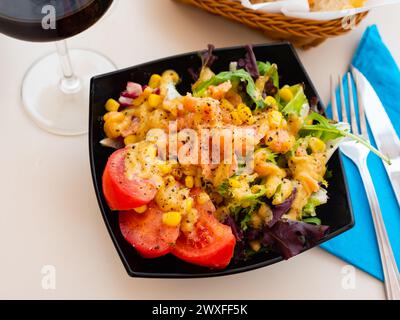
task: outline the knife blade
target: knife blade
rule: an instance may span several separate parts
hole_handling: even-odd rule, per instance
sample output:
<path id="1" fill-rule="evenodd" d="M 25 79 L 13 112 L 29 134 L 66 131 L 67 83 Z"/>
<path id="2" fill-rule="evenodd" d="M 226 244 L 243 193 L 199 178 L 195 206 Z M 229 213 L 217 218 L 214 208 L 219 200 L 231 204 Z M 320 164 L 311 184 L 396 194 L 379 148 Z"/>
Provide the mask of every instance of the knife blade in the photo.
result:
<path id="1" fill-rule="evenodd" d="M 382 103 L 376 92 L 370 83 L 362 73 L 356 68 L 353 65 L 351 69 L 354 78 L 356 81 L 359 96 L 363 105 L 367 119 L 379 151 L 388 156 L 391 160 L 391 166 L 384 162 L 385 168 L 397 199 L 398 204 L 400 204 L 400 141 L 387 113 L 386 112 Z"/>

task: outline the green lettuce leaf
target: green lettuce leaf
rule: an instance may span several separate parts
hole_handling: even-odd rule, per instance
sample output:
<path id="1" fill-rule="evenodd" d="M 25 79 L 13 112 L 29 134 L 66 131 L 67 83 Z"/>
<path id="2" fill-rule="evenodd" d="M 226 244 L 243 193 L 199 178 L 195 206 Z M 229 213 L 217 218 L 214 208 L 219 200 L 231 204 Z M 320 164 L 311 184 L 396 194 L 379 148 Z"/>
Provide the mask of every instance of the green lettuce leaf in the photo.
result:
<path id="1" fill-rule="evenodd" d="M 265 104 L 262 98 L 261 94 L 257 89 L 255 83 L 253 79 L 248 72 L 243 69 L 238 69 L 240 70 L 232 71 L 222 72 L 212 77 L 210 80 L 200 83 L 193 91 L 194 96 L 198 97 L 202 97 L 205 93 L 209 86 L 216 86 L 222 83 L 229 81 L 233 82 L 238 80 L 247 83 L 246 87 L 246 91 L 249 96 L 256 105 L 257 108 L 264 108 Z"/>
<path id="2" fill-rule="evenodd" d="M 257 63 L 260 75 L 265 76 L 272 78 L 274 86 L 277 88 L 279 88 L 279 79 L 278 68 L 276 64 L 271 64 L 270 62 L 266 62 L 266 63 L 258 61 Z"/>
<path id="3" fill-rule="evenodd" d="M 328 201 L 328 197 L 327 192 L 325 189 L 321 188 L 319 191 L 311 195 L 311 197 L 309 198 L 307 203 L 302 210 L 302 216 L 309 217 L 315 217 L 316 215 L 316 207 L 327 203 Z"/>
<path id="4" fill-rule="evenodd" d="M 229 181 L 230 180 L 226 179 L 218 186 L 217 191 L 221 196 L 226 197 L 230 194 L 230 188 Z"/>
<path id="5" fill-rule="evenodd" d="M 313 112 L 305 119 L 305 123 L 313 123 L 311 124 L 307 124 L 303 126 L 300 132 L 301 136 L 305 136 L 309 135 L 317 137 L 326 142 L 341 138 L 348 138 L 364 145 L 389 165 L 391 164 L 391 160 L 385 155 L 384 155 L 370 144 L 367 140 L 357 135 L 350 133 L 348 129 L 341 129 L 341 123 L 332 123 L 327 119 L 323 116 L 317 113 Z"/>
<path id="6" fill-rule="evenodd" d="M 240 222 L 240 228 L 244 231 L 246 231 L 248 229 L 250 221 L 253 214 L 257 209 L 258 207 L 258 203 L 254 203 L 253 205 L 247 208 L 243 208 L 241 209 L 241 213 L 245 215 L 244 216 L 242 220 Z"/>
<path id="7" fill-rule="evenodd" d="M 303 222 L 310 224 L 313 224 L 318 226 L 321 225 L 321 220 L 319 218 L 315 217 L 313 217 L 309 218 L 303 219 Z"/>
<path id="8" fill-rule="evenodd" d="M 308 104 L 308 101 L 306 95 L 305 96 L 303 85 L 299 84 L 288 88 L 292 91 L 294 97 L 293 98 L 290 102 L 283 106 L 282 112 L 285 114 L 295 114 L 299 116 L 303 116 L 304 106 Z"/>
<path id="9" fill-rule="evenodd" d="M 271 63 L 267 62 L 266 63 L 258 61 L 257 60 L 257 64 L 259 71 L 260 75 L 264 76 L 266 75 L 268 71 L 271 67 L 272 66 Z"/>
<path id="10" fill-rule="evenodd" d="M 254 155 L 255 157 L 257 153 L 262 152 L 266 155 L 266 159 L 265 160 L 274 163 L 272 164 L 277 164 L 276 160 L 277 156 L 278 155 L 274 153 L 269 149 L 265 147 L 264 148 L 260 148 L 256 150 Z"/>
<path id="11" fill-rule="evenodd" d="M 248 224 L 251 220 L 251 213 L 247 213 L 244 217 L 240 223 L 240 228 L 244 231 L 246 231 L 248 228 Z"/>
<path id="12" fill-rule="evenodd" d="M 320 114 L 314 112 L 309 114 L 305 120 L 305 123 L 314 123 L 311 125 L 304 125 L 301 131 L 302 135 L 306 136 L 310 135 L 318 138 L 325 142 L 335 140 L 339 138 L 343 138 L 345 136 L 344 133 L 345 131 L 339 128 L 339 124 L 332 123 L 326 118 Z"/>

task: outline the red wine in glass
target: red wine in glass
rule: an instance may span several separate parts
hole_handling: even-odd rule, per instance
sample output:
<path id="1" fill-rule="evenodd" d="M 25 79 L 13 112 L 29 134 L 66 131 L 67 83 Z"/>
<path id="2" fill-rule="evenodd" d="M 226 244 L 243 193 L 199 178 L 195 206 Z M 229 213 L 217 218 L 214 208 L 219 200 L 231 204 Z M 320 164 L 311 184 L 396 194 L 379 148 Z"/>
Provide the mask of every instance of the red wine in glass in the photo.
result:
<path id="1" fill-rule="evenodd" d="M 0 0 L 0 31 L 5 34 L 15 38 L 30 41 L 56 41 L 71 37 L 85 30 L 97 22 L 108 9 L 112 3 L 112 0 L 99 1 L 93 0 L 9 0 Z M 55 18 L 53 23 L 51 19 Z"/>
<path id="2" fill-rule="evenodd" d="M 82 134 L 87 132 L 89 82 L 91 76 L 115 70 L 115 64 L 99 53 L 87 50 L 73 50 L 69 51 L 64 40 L 80 33 L 92 26 L 105 14 L 112 4 L 114 0 L 0 0 L 0 33 L 17 39 L 34 42 L 45 42 L 56 41 L 57 54 L 53 54 L 42 59 L 31 67 L 25 76 L 22 88 L 22 99 L 25 109 L 30 117 L 42 128 L 53 133 L 63 135 L 75 135 Z M 71 68 L 73 63 L 75 69 Z"/>

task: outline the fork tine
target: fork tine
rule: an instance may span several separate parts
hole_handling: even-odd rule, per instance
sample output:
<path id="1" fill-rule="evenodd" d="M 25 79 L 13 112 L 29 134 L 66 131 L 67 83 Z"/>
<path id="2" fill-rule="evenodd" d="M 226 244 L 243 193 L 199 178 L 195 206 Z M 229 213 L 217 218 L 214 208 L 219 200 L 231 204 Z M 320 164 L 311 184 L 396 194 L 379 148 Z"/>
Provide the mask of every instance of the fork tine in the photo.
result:
<path id="1" fill-rule="evenodd" d="M 357 120 L 355 112 L 354 95 L 353 85 L 352 78 L 350 72 L 348 72 L 347 75 L 348 85 L 350 109 L 351 125 L 352 129 L 351 127 L 353 133 L 358 135 L 359 133 Z"/>
<path id="2" fill-rule="evenodd" d="M 344 122 L 349 123 L 349 119 L 347 116 L 347 103 L 345 99 L 342 99 L 340 107 L 340 109 L 342 116 L 342 122 Z M 340 92 L 344 92 L 342 77 L 340 75 L 339 77 L 340 81 L 339 82 L 339 88 Z M 344 96 L 344 93 L 343 94 Z"/>
<path id="3" fill-rule="evenodd" d="M 348 123 L 348 120 L 346 106 L 346 102 L 344 92 L 342 77 L 340 75 L 339 77 L 339 83 L 340 93 L 341 101 L 341 105 L 342 121 L 346 123 Z"/>
<path id="4" fill-rule="evenodd" d="M 353 73 L 354 79 L 356 85 L 357 93 L 357 98 L 358 108 L 360 123 L 361 134 L 363 138 L 369 141 L 369 137 L 368 133 L 367 126 L 366 118 L 364 109 L 361 95 L 361 91 L 359 89 L 358 77 L 357 76 L 355 73 Z"/>
<path id="5" fill-rule="evenodd" d="M 333 75 L 332 74 L 330 79 L 331 85 L 331 103 L 333 120 L 339 122 L 339 118 L 338 111 L 336 95 L 336 86 Z"/>

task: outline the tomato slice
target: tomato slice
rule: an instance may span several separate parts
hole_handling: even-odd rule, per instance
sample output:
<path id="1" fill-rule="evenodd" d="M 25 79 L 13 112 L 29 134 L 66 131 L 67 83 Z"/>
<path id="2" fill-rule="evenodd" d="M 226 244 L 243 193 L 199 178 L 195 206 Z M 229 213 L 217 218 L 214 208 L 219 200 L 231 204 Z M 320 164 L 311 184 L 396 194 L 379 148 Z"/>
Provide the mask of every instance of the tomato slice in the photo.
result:
<path id="1" fill-rule="evenodd" d="M 140 255 L 146 258 L 156 258 L 168 254 L 174 245 L 179 235 L 179 226 L 175 227 L 170 227 L 163 224 L 162 219 L 163 211 L 158 208 L 155 204 L 151 204 L 145 213 L 141 214 L 131 211 L 120 212 L 119 217 L 119 223 L 121 231 L 125 239 L 136 248 Z"/>
<path id="2" fill-rule="evenodd" d="M 130 210 L 147 204 L 154 199 L 157 190 L 154 184 L 150 181 L 138 177 L 131 180 L 126 177 L 125 172 L 125 156 L 128 149 L 121 149 L 116 151 L 110 156 L 103 174 L 103 192 L 109 207 L 113 210 Z"/>
<path id="3" fill-rule="evenodd" d="M 171 253 L 177 257 L 187 262 L 198 265 L 218 269 L 223 269 L 229 264 L 233 256 L 236 240 L 230 227 L 222 224 L 213 216 L 215 208 L 211 201 L 201 205 L 196 200 L 195 206 L 199 213 L 199 218 L 195 226 L 195 230 L 188 235 L 181 233 Z M 192 196 L 196 199 L 201 190 L 197 189 L 192 192 Z"/>

